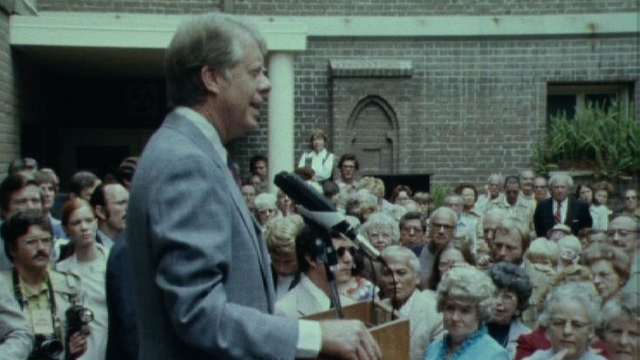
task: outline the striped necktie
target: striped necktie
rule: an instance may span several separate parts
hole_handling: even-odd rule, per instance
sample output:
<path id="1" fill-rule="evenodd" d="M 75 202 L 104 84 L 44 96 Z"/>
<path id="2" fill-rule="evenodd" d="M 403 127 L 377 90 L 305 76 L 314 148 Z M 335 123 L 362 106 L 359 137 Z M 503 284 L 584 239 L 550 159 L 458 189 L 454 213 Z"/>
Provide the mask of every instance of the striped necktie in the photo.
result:
<path id="1" fill-rule="evenodd" d="M 562 206 L 562 202 L 558 202 L 557 205 L 556 211 L 554 217 L 554 223 L 557 224 L 561 223 L 562 217 L 562 210 L 561 212 Z"/>

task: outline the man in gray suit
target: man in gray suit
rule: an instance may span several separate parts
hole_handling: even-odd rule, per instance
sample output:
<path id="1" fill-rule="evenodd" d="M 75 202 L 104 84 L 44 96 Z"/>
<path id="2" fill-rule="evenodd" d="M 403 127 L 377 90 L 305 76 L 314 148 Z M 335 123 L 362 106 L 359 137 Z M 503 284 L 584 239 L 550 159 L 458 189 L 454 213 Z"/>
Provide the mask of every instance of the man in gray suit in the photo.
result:
<path id="1" fill-rule="evenodd" d="M 217 14 L 207 14 L 190 19 L 179 27 L 167 51 L 165 66 L 168 98 L 175 108 L 150 140 L 141 157 L 133 181 L 127 219 L 126 237 L 132 263 L 140 342 L 139 359 L 292 359 L 296 357 L 315 357 L 319 352 L 347 359 L 380 359 L 379 347 L 360 321 L 338 321 L 315 322 L 272 316 L 275 297 L 266 246 L 229 169 L 224 144 L 257 127 L 259 110 L 270 90 L 270 83 L 264 73 L 265 41 L 256 29 L 236 18 Z"/>

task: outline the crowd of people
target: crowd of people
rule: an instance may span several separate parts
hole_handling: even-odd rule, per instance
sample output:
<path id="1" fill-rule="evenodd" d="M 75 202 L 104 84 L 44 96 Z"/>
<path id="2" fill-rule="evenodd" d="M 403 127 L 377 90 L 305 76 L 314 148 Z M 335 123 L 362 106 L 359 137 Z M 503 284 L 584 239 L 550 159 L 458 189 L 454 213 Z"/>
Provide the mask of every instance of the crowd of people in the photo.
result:
<path id="1" fill-rule="evenodd" d="M 310 160 L 335 156 L 324 149 L 325 135 L 317 130 L 311 138 L 315 154 L 304 153 L 296 172 L 313 189 L 324 195 L 385 259 L 386 265 L 367 257 L 350 241 L 306 222 L 290 198 L 280 188 L 271 194 L 267 182 L 268 165 L 266 157 L 256 155 L 251 162 L 251 175 L 239 185 L 247 205 L 259 225 L 268 250 L 277 302 L 274 310 L 276 315 L 297 318 L 343 306 L 374 299 L 410 321 L 410 356 L 412 360 L 460 358 L 523 359 L 635 359 L 638 355 L 640 309 L 638 302 L 639 213 L 636 190 L 626 190 L 621 210 L 596 221 L 593 208 L 607 204 L 600 191 L 594 191 L 600 200 L 589 203 L 590 186 L 581 183 L 572 197 L 573 179 L 562 172 L 547 178 L 525 170 L 513 176 L 490 175 L 485 192 L 468 183 L 455 185 L 441 207 L 434 208 L 429 195 L 399 184 L 387 201 L 383 181 L 372 177 L 357 178 L 358 161 L 353 154 L 342 155 L 328 177 L 316 177 L 314 163 L 326 175 L 325 163 Z M 63 356 L 73 359 L 136 359 L 137 350 L 135 310 L 131 303 L 132 281 L 126 272 L 136 268 L 123 259 L 125 221 L 128 198 L 137 158 L 128 158 L 122 163 L 116 181 L 102 179 L 84 170 L 72 175 L 68 194 L 60 194 L 57 175 L 50 169 L 39 169 L 35 160 L 27 158 L 14 161 L 0 187 L 0 204 L 2 208 L 1 286 L 2 296 L 0 359 L 54 359 Z M 316 240 L 324 235 L 330 241 L 338 258 L 334 276 L 339 299 L 332 299 L 330 284 L 322 259 L 324 248 Z M 80 309 L 86 317 L 78 328 L 70 324 L 68 309 Z M 106 263 L 112 250 L 111 268 Z"/>
<path id="2" fill-rule="evenodd" d="M 268 159 L 259 155 L 250 160 L 251 176 L 241 182 L 223 145 L 257 126 L 258 109 L 271 88 L 264 72 L 265 41 L 256 29 L 236 18 L 210 14 L 190 19 L 180 26 L 166 53 L 168 95 L 175 108 L 149 143 L 141 157 L 124 159 L 115 178 L 101 179 L 86 170 L 72 175 L 67 194 L 61 194 L 54 170 L 40 168 L 33 158 L 18 159 L 10 164 L 7 177 L 0 183 L 1 234 L 0 244 L 0 360 L 87 359 L 313 358 L 322 353 L 340 358 L 381 359 L 381 349 L 361 322 L 353 320 L 318 321 L 298 320 L 305 316 L 365 301 L 374 301 L 409 323 L 409 334 L 397 334 L 398 341 L 409 341 L 410 360 L 478 359 L 629 360 L 638 358 L 640 308 L 638 297 L 640 251 L 638 198 L 636 189 L 624 191 L 624 208 L 615 212 L 607 207 L 611 188 L 604 185 L 575 184 L 565 172 L 546 177 L 525 169 L 516 175 L 492 174 L 481 191 L 471 183 L 451 184 L 452 192 L 438 208 L 429 194 L 400 184 L 386 200 L 384 181 L 374 177 L 359 177 L 359 162 L 354 154 L 332 155 L 326 148 L 328 137 L 318 130 L 310 136 L 312 150 L 303 154 L 295 171 L 315 191 L 327 198 L 381 257 L 366 257 L 360 245 L 301 216 L 300 210 L 281 189 L 270 193 Z"/>
<path id="3" fill-rule="evenodd" d="M 525 169 L 515 176 L 491 175 L 483 191 L 468 183 L 455 185 L 441 207 L 434 208 L 428 193 L 416 192 L 406 185 L 397 186 L 388 200 L 384 198 L 384 182 L 374 177 L 357 178 L 358 162 L 354 155 L 347 154 L 338 159 L 333 179 L 316 181 L 313 167 L 301 160 L 296 171 L 311 187 L 324 194 L 386 260 L 387 266 L 368 258 L 352 244 L 336 245 L 339 269 L 351 267 L 349 276 L 376 290 L 367 297 L 358 297 L 338 286 L 343 305 L 374 298 L 390 305 L 399 315 L 410 319 L 411 359 L 485 358 L 492 359 L 635 359 L 638 355 L 640 308 L 638 301 L 638 276 L 640 216 L 636 189 L 625 190 L 622 208 L 615 213 L 607 208 L 607 216 L 595 221 L 598 207 L 606 206 L 606 197 L 594 202 L 582 201 L 579 190 L 573 195 L 573 179 L 565 173 L 557 173 L 548 178 Z M 287 259 L 289 266 L 283 272 L 278 264 L 273 266 L 276 284 L 286 283 L 287 287 L 278 287 L 277 313 L 297 317 L 327 310 L 332 303 L 326 276 L 307 276 L 309 265 L 317 266 L 317 251 L 308 248 L 314 239 L 290 200 L 277 201 L 274 195 L 270 207 L 275 210 L 271 218 L 261 223 L 272 259 Z M 607 336 L 611 315 L 600 310 L 609 307 L 633 309 L 633 313 L 617 331 L 616 342 Z M 273 234 L 286 221 L 300 232 L 277 237 Z M 313 294 L 305 302 L 299 293 L 303 288 Z M 299 286 L 287 279 L 309 279 Z M 278 199 L 288 197 L 280 190 L 276 190 Z M 349 246 L 353 251 L 343 251 L 342 246 Z M 296 262 L 302 270 L 294 271 Z M 243 189 L 253 185 L 245 182 Z M 313 136 L 323 136 L 317 130 Z"/>

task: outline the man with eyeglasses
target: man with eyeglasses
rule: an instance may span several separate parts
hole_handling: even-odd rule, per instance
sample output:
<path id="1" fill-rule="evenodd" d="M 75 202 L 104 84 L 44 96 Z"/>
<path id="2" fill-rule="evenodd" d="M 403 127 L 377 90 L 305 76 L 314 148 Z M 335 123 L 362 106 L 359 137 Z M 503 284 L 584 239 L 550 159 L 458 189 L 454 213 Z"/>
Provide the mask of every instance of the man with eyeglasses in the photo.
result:
<path id="1" fill-rule="evenodd" d="M 428 280 L 432 269 L 436 253 L 452 239 L 454 238 L 457 228 L 457 215 L 450 207 L 440 207 L 431 214 L 429 220 L 428 243 L 424 246 L 413 248 L 418 255 L 420 262 L 420 267 L 422 270 L 420 274 L 420 289 L 426 289 Z"/>
<path id="2" fill-rule="evenodd" d="M 624 250 L 633 260 L 630 272 L 630 277 L 622 291 L 640 293 L 640 223 L 635 217 L 625 216 L 618 216 L 611 221 L 607 233 L 607 241 L 611 244 Z"/>
<path id="3" fill-rule="evenodd" d="M 19 174 L 14 174 L 5 178 L 0 185 L 0 206 L 2 218 L 0 224 L 12 214 L 20 210 L 33 209 L 42 210 L 42 205 L 41 192 L 37 183 L 32 179 Z M 0 236 L 0 271 L 8 270 L 13 266 L 5 252 L 4 240 Z"/>
<path id="4" fill-rule="evenodd" d="M 408 212 L 402 216 L 399 222 L 400 237 L 399 241 L 402 246 L 409 248 L 413 248 L 423 243 L 425 234 L 424 227 L 422 220 L 421 213 L 417 212 Z"/>
<path id="5" fill-rule="evenodd" d="M 295 245 L 296 256 L 299 269 L 304 275 L 300 277 L 299 283 L 275 303 L 275 314 L 293 318 L 298 318 L 315 313 L 329 310 L 334 307 L 330 297 L 330 285 L 328 281 L 324 263 L 320 261 L 324 251 L 324 241 L 329 240 L 317 241 L 323 237 L 328 237 L 328 234 L 305 227 L 296 238 Z M 341 243 L 334 241 L 334 245 L 338 259 L 338 264 L 334 273 L 337 281 L 345 269 L 341 269 L 343 264 L 353 263 L 356 251 L 355 247 L 345 241 Z M 348 297 L 340 296 L 340 301 L 342 306 L 353 304 L 355 302 Z"/>
<path id="6" fill-rule="evenodd" d="M 356 175 L 359 169 L 359 162 L 354 154 L 343 154 L 339 160 L 338 164 L 338 168 L 340 172 L 340 178 L 335 181 L 338 186 L 341 190 L 346 188 L 351 193 L 355 193 L 357 190 L 358 182 L 356 179 Z"/>
<path id="7" fill-rule="evenodd" d="M 48 269 L 53 241 L 53 233 L 48 217 L 35 209 L 27 209 L 14 213 L 2 224 L 1 233 L 6 242 L 4 246 L 8 255 L 14 266 L 0 275 L 8 284 L 21 311 L 31 325 L 31 330 L 35 337 L 35 342 L 30 359 L 42 359 L 47 358 L 62 359 L 64 355 L 59 352 L 67 351 L 70 359 L 75 359 L 85 353 L 87 346 L 85 335 L 80 331 L 76 331 L 67 338 L 66 329 L 66 312 L 69 307 L 77 304 L 81 293 L 80 278 L 70 273 L 65 274 Z M 46 341 L 57 344 L 56 348 L 44 345 Z"/>
<path id="8" fill-rule="evenodd" d="M 625 191 L 623 199 L 623 209 L 620 215 L 632 216 L 639 220 L 640 220 L 640 208 L 638 208 L 638 195 L 636 189 L 629 189 Z"/>

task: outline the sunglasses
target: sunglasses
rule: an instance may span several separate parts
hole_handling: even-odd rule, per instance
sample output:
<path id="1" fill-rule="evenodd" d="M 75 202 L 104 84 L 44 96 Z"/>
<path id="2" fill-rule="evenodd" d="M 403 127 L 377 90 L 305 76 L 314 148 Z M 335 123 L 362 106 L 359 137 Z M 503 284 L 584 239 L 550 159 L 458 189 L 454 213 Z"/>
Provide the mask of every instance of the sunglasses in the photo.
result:
<path id="1" fill-rule="evenodd" d="M 346 253 L 348 251 L 350 253 L 351 257 L 355 257 L 357 251 L 355 247 L 347 247 L 341 246 L 336 249 L 336 253 L 338 257 L 343 257 Z"/>

